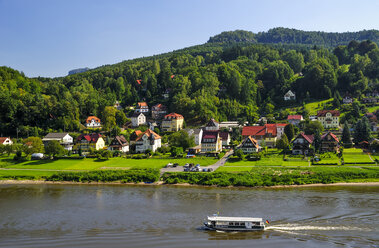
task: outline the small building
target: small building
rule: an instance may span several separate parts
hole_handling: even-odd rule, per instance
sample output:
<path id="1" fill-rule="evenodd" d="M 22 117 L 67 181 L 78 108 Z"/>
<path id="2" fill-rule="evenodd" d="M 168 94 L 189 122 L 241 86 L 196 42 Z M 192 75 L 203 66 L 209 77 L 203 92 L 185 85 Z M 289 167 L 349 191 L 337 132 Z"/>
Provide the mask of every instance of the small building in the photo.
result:
<path id="1" fill-rule="evenodd" d="M 291 101 L 296 100 L 296 97 L 295 93 L 293 93 L 290 89 L 284 96 L 284 101 Z"/>
<path id="2" fill-rule="evenodd" d="M 123 109 L 119 102 L 120 101 L 116 101 L 114 105 L 115 108 L 120 111 Z"/>
<path id="3" fill-rule="evenodd" d="M 230 146 L 230 142 L 231 140 L 229 132 L 220 132 L 219 134 L 222 140 L 222 146 L 224 147 L 228 147 Z"/>
<path id="4" fill-rule="evenodd" d="M 99 118 L 95 116 L 89 116 L 86 120 L 85 126 L 89 128 L 100 128 L 101 126 L 101 122 Z"/>
<path id="5" fill-rule="evenodd" d="M 108 148 L 109 150 L 114 151 L 120 151 L 125 153 L 129 151 L 129 144 L 125 137 L 122 135 L 118 136 L 116 136 L 112 141 Z"/>
<path id="6" fill-rule="evenodd" d="M 144 114 L 140 112 L 134 112 L 131 118 L 132 126 L 133 127 L 138 127 L 138 126 L 146 124 L 146 118 Z"/>
<path id="7" fill-rule="evenodd" d="M 289 123 L 295 126 L 299 126 L 300 122 L 304 120 L 302 115 L 288 115 L 287 119 Z"/>
<path id="8" fill-rule="evenodd" d="M 311 144 L 312 145 L 314 138 L 314 136 L 312 135 L 306 135 L 302 132 L 298 134 L 291 143 L 293 144 L 292 149 L 292 154 L 297 155 L 308 155 L 312 154 Z"/>
<path id="9" fill-rule="evenodd" d="M 194 129 L 194 140 L 196 145 L 200 145 L 201 143 L 202 138 L 203 134 L 203 129 L 199 129 L 201 128 L 197 129 Z"/>
<path id="10" fill-rule="evenodd" d="M 363 98 L 362 101 L 363 103 L 368 104 L 373 104 L 378 102 L 378 98 L 372 97 L 368 97 L 370 98 Z"/>
<path id="11" fill-rule="evenodd" d="M 5 145 L 12 145 L 13 143 L 13 141 L 9 138 L 11 137 L 0 137 L 0 144 Z"/>
<path id="12" fill-rule="evenodd" d="M 221 151 L 222 149 L 222 139 L 219 134 L 219 131 L 213 131 L 215 130 L 211 131 L 204 131 L 203 134 L 201 144 L 201 152 L 204 153 L 217 153 Z"/>
<path id="13" fill-rule="evenodd" d="M 339 149 L 339 140 L 336 135 L 331 132 L 328 132 L 322 136 L 321 139 L 321 151 L 324 152 L 337 152 Z"/>
<path id="14" fill-rule="evenodd" d="M 42 140 L 42 141 L 46 147 L 47 143 L 54 140 L 59 142 L 62 147 L 66 150 L 71 151 L 73 146 L 73 137 L 68 134 L 70 133 L 48 133 Z"/>
<path id="15" fill-rule="evenodd" d="M 339 120 L 340 112 L 337 110 L 320 110 L 322 111 L 318 111 L 317 116 L 318 121 L 322 124 L 325 129 L 336 128 L 340 127 L 339 126 Z"/>
<path id="16" fill-rule="evenodd" d="M 162 122 L 161 127 L 162 131 L 167 132 L 174 132 L 183 129 L 184 119 L 185 118 L 181 115 L 176 113 L 171 113 L 166 115 L 165 115 L 164 119 Z"/>
<path id="17" fill-rule="evenodd" d="M 230 128 L 228 129 L 235 128 L 239 128 L 241 126 L 238 121 L 224 121 L 226 122 L 221 122 L 219 123 L 219 127 L 220 129 L 225 128 Z"/>
<path id="18" fill-rule="evenodd" d="M 90 150 L 90 148 L 97 150 L 103 149 L 105 145 L 104 139 L 103 139 L 101 134 L 93 133 L 91 134 L 82 134 L 77 137 L 75 146 L 74 147 L 75 150 L 77 151 L 81 150 L 84 153 L 88 153 Z"/>
<path id="19" fill-rule="evenodd" d="M 136 108 L 135 107 L 135 112 L 141 113 L 145 113 L 145 114 L 149 112 L 149 108 L 146 102 L 138 102 Z"/>
<path id="20" fill-rule="evenodd" d="M 209 120 L 205 127 L 205 130 L 208 131 L 212 131 L 212 130 L 214 131 L 219 130 L 219 123 L 212 118 L 212 119 Z"/>
<path id="21" fill-rule="evenodd" d="M 164 105 L 161 104 L 157 104 L 153 106 L 151 110 L 152 118 L 156 120 L 158 120 L 164 118 L 164 117 L 167 113 L 167 107 Z"/>
<path id="22" fill-rule="evenodd" d="M 354 100 L 351 96 L 347 95 L 343 98 L 343 104 L 351 104 L 353 101 Z"/>
<path id="23" fill-rule="evenodd" d="M 240 149 L 246 154 L 254 153 L 259 152 L 260 147 L 259 146 L 258 141 L 256 140 L 251 136 L 247 136 L 243 141 L 241 145 L 240 145 L 238 149 Z"/>
<path id="24" fill-rule="evenodd" d="M 160 146 L 161 148 L 161 138 L 158 134 L 153 131 L 149 129 L 147 129 L 147 130 L 139 135 L 135 141 L 135 149 L 136 153 L 143 153 L 147 150 L 149 149 L 153 152 L 155 152 Z"/>

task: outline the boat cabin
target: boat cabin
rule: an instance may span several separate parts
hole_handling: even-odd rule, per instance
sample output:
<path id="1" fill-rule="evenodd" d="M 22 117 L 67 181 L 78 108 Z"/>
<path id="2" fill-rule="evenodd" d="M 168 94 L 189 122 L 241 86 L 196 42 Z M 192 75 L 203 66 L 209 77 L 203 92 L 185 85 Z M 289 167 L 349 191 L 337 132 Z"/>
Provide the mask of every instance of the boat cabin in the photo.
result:
<path id="1" fill-rule="evenodd" d="M 212 216 L 208 216 L 207 220 L 204 224 L 206 228 L 213 230 L 232 231 L 244 231 L 263 230 L 265 226 L 263 221 L 262 218 L 239 217 L 232 217 Z"/>

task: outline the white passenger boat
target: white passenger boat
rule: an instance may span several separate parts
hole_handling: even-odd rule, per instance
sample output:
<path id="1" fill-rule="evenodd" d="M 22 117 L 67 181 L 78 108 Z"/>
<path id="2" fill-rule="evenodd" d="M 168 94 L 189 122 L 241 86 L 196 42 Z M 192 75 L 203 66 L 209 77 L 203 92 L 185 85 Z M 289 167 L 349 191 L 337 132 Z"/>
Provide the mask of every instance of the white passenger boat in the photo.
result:
<path id="1" fill-rule="evenodd" d="M 213 216 L 208 216 L 206 221 L 204 223 L 205 228 L 208 230 L 232 231 L 255 231 L 264 230 L 265 226 L 264 222 L 263 222 L 262 218 L 240 217 L 226 217 L 215 215 Z"/>

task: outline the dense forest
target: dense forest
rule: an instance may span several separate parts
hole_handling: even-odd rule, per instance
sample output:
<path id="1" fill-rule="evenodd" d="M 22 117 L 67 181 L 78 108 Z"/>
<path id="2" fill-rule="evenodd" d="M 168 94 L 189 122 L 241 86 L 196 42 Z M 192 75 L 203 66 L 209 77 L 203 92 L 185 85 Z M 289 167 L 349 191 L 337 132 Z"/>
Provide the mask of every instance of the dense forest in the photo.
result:
<path id="1" fill-rule="evenodd" d="M 187 124 L 202 123 L 212 117 L 220 121 L 228 120 L 255 121 L 262 115 L 275 115 L 279 109 L 290 104 L 298 104 L 315 99 L 339 98 L 348 92 L 352 96 L 358 97 L 367 92 L 379 91 L 379 50 L 377 44 L 369 40 L 347 42 L 347 45 L 339 45 L 332 48 L 314 45 L 314 43 L 296 44 L 255 44 L 250 41 L 265 39 L 263 34 L 249 35 L 241 33 L 243 37 L 238 38 L 240 42 L 232 44 L 222 39 L 217 40 L 224 42 L 208 43 L 156 56 L 125 61 L 117 64 L 104 66 L 81 73 L 58 78 L 26 78 L 23 73 L 6 67 L 0 67 L 0 134 L 15 136 L 17 132 L 20 137 L 31 135 L 35 136 L 50 130 L 78 131 L 82 128 L 82 124 L 88 115 L 96 115 L 102 119 L 111 116 L 119 126 L 124 119 L 119 111 L 112 111 L 106 106 L 113 106 L 117 99 L 124 106 L 135 105 L 137 101 L 147 101 L 150 107 L 159 102 L 167 105 L 170 110 L 184 115 Z M 356 37 L 378 37 L 378 31 L 363 31 L 333 39 L 333 43 Z M 297 102 L 284 102 L 283 95 L 290 89 L 297 94 Z M 163 96 L 164 92 L 170 95 L 166 100 Z"/>
<path id="2" fill-rule="evenodd" d="M 299 44 L 318 45 L 326 47 L 334 47 L 340 45 L 346 45 L 353 40 L 359 41 L 370 40 L 379 44 L 379 30 L 365 30 L 357 32 L 332 33 L 330 32 L 304 31 L 280 27 L 271 29 L 266 32 L 260 32 L 256 34 L 252 32 L 240 30 L 224 32 L 209 39 L 208 43 L 223 42 L 231 43 L 240 42 L 265 43 Z"/>

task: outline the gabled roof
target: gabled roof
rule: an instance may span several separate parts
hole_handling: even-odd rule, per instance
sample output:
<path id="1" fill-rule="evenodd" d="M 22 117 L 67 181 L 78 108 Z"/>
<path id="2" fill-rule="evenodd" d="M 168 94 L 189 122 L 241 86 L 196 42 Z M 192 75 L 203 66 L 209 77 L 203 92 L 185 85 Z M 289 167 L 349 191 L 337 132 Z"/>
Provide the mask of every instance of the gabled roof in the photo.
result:
<path id="1" fill-rule="evenodd" d="M 126 139 L 123 135 L 119 135 L 121 136 L 117 136 L 113 139 L 116 140 L 119 145 L 123 146 L 128 145 L 128 141 Z"/>
<path id="2" fill-rule="evenodd" d="M 11 139 L 8 137 L 0 137 L 0 144 L 3 144 L 6 140 L 7 139 Z"/>
<path id="3" fill-rule="evenodd" d="M 138 102 L 137 105 L 137 107 L 142 108 L 140 107 L 146 108 L 144 107 L 148 107 L 148 106 L 146 102 Z"/>
<path id="4" fill-rule="evenodd" d="M 42 139 L 61 139 L 65 137 L 65 136 L 69 134 L 67 133 L 49 133 Z"/>
<path id="5" fill-rule="evenodd" d="M 321 140 L 323 140 L 329 135 L 337 142 L 339 142 L 339 140 L 337 136 L 331 132 L 330 131 L 326 133 L 327 134 L 322 135 Z"/>
<path id="6" fill-rule="evenodd" d="M 93 120 L 97 121 L 95 122 L 100 122 L 100 119 L 98 117 L 94 116 L 90 116 L 86 119 L 86 123 L 89 123 Z"/>
<path id="7" fill-rule="evenodd" d="M 135 118 L 139 117 L 141 115 L 145 115 L 143 113 L 139 112 L 134 112 L 132 116 L 132 119 L 134 117 Z"/>
<path id="8" fill-rule="evenodd" d="M 322 111 L 318 111 L 317 114 L 318 117 L 322 117 L 326 116 L 327 113 L 331 113 L 333 117 L 334 116 L 340 116 L 340 112 L 337 110 L 320 110 Z"/>
<path id="9" fill-rule="evenodd" d="M 216 122 L 214 118 L 211 118 L 207 124 L 206 126 L 209 127 L 217 127 L 218 123 L 217 120 Z"/>
<path id="10" fill-rule="evenodd" d="M 98 139 L 102 137 L 102 135 L 101 134 L 93 133 L 91 134 L 82 134 L 77 137 L 77 141 L 80 141 L 84 139 L 91 143 L 97 143 Z"/>
<path id="11" fill-rule="evenodd" d="M 302 120 L 303 118 L 303 116 L 301 115 L 288 115 L 287 119 L 290 120 Z"/>
<path id="12" fill-rule="evenodd" d="M 152 111 L 166 111 L 167 109 L 167 107 L 165 105 L 161 104 L 157 104 L 152 107 Z"/>
<path id="13" fill-rule="evenodd" d="M 287 96 L 285 97 L 290 96 L 295 96 L 295 94 L 290 90 L 283 96 Z"/>
<path id="14" fill-rule="evenodd" d="M 242 136 L 263 136 L 267 134 L 271 134 L 273 137 L 277 136 L 277 128 L 280 127 L 284 127 L 289 124 L 283 123 L 278 123 L 274 124 L 266 124 L 263 126 L 244 126 L 242 130 Z"/>
<path id="15" fill-rule="evenodd" d="M 163 118 L 168 119 L 183 119 L 185 118 L 181 115 L 176 113 L 172 113 L 165 115 L 165 117 Z"/>
<path id="16" fill-rule="evenodd" d="M 296 136 L 296 138 L 291 142 L 293 142 L 297 139 L 301 137 L 305 139 L 309 144 L 312 144 L 314 139 L 314 136 L 312 135 L 306 135 L 302 132 L 300 133 L 298 133 L 300 134 Z"/>
<path id="17" fill-rule="evenodd" d="M 246 137 L 243 141 L 241 145 L 242 147 L 247 143 L 251 143 L 258 149 L 259 149 L 259 145 L 257 141 L 258 140 L 256 140 L 251 136 L 247 136 L 249 137 Z"/>
<path id="18" fill-rule="evenodd" d="M 203 131 L 202 142 L 203 143 L 212 143 L 217 142 L 219 135 L 219 131 Z M 215 142 L 204 141 L 207 139 L 213 139 L 214 141 Z"/>
<path id="19" fill-rule="evenodd" d="M 161 136 L 160 136 L 156 133 L 150 129 L 147 129 L 147 130 L 139 135 L 136 140 L 137 141 L 141 140 L 144 135 L 146 135 L 151 139 L 161 139 Z"/>

